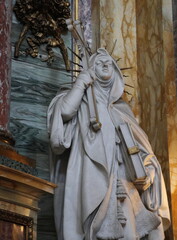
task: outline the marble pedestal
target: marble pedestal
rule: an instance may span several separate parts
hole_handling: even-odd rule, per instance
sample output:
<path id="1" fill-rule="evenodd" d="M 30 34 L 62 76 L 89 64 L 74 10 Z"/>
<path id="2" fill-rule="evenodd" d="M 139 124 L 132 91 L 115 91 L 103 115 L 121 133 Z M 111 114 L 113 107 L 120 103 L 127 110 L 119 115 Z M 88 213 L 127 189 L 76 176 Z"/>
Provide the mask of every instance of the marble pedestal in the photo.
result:
<path id="1" fill-rule="evenodd" d="M 47 181 L 8 167 L 0 165 L 0 229 L 1 235 L 0 239 L 14 239 L 37 240 L 37 214 L 40 209 L 38 207 L 38 202 L 41 196 L 45 194 L 53 194 L 56 185 Z"/>

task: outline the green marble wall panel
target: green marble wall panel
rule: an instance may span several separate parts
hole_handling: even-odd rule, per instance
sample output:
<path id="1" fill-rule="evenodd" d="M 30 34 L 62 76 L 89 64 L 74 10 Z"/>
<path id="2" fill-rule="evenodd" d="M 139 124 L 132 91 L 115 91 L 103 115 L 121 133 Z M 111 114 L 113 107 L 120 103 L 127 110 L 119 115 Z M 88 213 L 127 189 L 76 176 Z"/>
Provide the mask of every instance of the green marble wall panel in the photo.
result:
<path id="1" fill-rule="evenodd" d="M 36 160 L 37 164 L 37 169 L 41 178 L 49 180 L 49 170 L 48 147 L 48 138 L 46 126 L 46 114 L 48 106 L 51 100 L 56 94 L 61 84 L 66 82 L 70 82 L 71 80 L 70 74 L 63 70 L 59 70 L 65 68 L 59 49 L 55 49 L 56 61 L 49 67 L 46 62 L 42 62 L 40 58 L 45 59 L 47 56 L 45 50 L 45 45 L 40 50 L 40 54 L 37 59 L 29 56 L 20 55 L 18 59 L 12 58 L 12 76 L 11 99 L 11 114 L 10 129 L 16 141 L 15 149 L 21 154 Z M 22 28 L 21 24 L 16 19 L 13 14 L 12 33 L 12 57 L 13 55 L 15 42 L 17 41 L 20 32 Z M 64 38 L 66 45 L 71 47 L 71 37 L 68 33 Z M 25 39 L 20 49 L 22 52 L 28 47 Z"/>

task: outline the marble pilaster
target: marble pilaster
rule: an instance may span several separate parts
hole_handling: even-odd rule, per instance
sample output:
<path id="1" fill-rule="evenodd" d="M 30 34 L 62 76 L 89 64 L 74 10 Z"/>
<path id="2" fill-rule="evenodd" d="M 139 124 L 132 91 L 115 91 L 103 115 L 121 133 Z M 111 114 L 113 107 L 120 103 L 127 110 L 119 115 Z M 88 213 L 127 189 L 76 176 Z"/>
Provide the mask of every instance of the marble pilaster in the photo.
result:
<path id="1" fill-rule="evenodd" d="M 12 8 L 12 4 L 10 0 L 7 1 L 3 0 L 0 3 L 0 17 L 1 15 L 0 22 L 0 73 L 0 130 L 5 131 L 7 131 L 9 122 L 9 118 L 10 98 L 10 92 L 11 62 L 11 46 L 10 42 L 11 24 Z"/>

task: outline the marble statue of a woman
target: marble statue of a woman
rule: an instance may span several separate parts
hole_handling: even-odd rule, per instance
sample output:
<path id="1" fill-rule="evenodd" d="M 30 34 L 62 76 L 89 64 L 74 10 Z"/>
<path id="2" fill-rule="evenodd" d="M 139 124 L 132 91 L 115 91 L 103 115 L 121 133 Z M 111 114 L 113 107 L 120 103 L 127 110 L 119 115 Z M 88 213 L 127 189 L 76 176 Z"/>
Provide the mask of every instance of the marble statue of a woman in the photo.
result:
<path id="1" fill-rule="evenodd" d="M 153 153 L 145 133 L 139 126 L 128 105 L 121 99 L 124 89 L 123 77 L 114 59 L 109 55 L 105 49 L 99 48 L 96 53 L 92 55 L 89 61 L 89 70 L 81 72 L 71 90 L 65 91 L 61 91 L 52 101 L 48 110 L 48 126 L 53 157 L 52 179 L 59 185 L 55 192 L 55 200 L 54 204 L 55 212 L 55 219 L 58 239 L 63 240 L 134 240 L 160 240 L 164 239 L 164 231 L 169 227 L 170 219 L 165 187 L 159 163 Z M 121 123 L 130 123 L 134 137 L 137 142 L 149 180 L 141 183 L 142 189 L 132 182 L 127 171 L 125 162 L 129 160 L 125 158 L 120 145 L 121 141 L 117 133 L 117 129 Z M 93 84 L 100 121 L 102 125 L 101 130 L 94 132 L 90 126 L 88 104 L 85 91 L 91 82 Z"/>

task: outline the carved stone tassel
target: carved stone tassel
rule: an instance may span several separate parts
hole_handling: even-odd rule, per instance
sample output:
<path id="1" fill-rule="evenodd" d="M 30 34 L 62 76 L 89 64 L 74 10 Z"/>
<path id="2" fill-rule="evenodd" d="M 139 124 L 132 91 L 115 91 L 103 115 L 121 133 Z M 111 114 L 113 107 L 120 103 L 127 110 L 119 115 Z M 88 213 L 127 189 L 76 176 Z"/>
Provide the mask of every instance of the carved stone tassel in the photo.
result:
<path id="1" fill-rule="evenodd" d="M 118 200 L 123 201 L 125 200 L 127 194 L 125 188 L 122 183 L 120 179 L 117 179 L 117 188 L 116 192 L 117 198 Z"/>
<path id="2" fill-rule="evenodd" d="M 126 224 L 126 222 L 127 220 L 123 212 L 122 208 L 118 203 L 117 210 L 117 216 L 118 220 L 122 226 L 123 228 Z"/>

